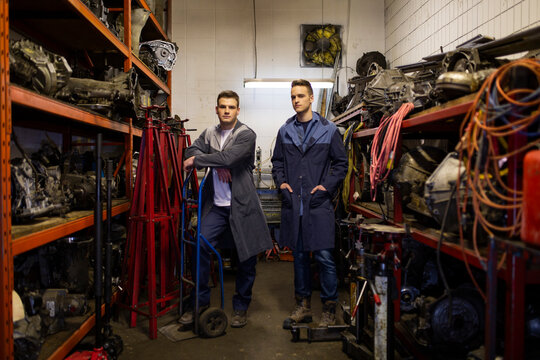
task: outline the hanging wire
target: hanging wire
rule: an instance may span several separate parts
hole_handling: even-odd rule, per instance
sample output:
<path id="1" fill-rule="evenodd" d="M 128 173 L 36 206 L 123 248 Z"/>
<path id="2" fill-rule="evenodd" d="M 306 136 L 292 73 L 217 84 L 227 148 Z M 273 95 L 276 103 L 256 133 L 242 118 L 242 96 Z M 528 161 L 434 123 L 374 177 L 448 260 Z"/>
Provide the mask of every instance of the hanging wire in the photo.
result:
<path id="1" fill-rule="evenodd" d="M 257 73 L 258 69 L 257 68 L 258 64 L 257 43 L 257 34 L 256 13 L 256 0 L 253 0 L 253 15 L 254 35 L 254 78 L 257 78 Z"/>
<path id="2" fill-rule="evenodd" d="M 472 231 L 473 249 L 481 265 L 486 268 L 486 260 L 478 248 L 478 231 L 482 228 L 489 237 L 502 233 L 506 237 L 512 237 L 520 234 L 523 198 L 523 192 L 508 185 L 505 178 L 508 171 L 504 167 L 510 158 L 522 154 L 532 147 L 540 144 L 540 133 L 533 130 L 539 119 L 540 101 L 540 91 L 527 88 L 511 88 L 511 72 L 518 68 L 529 72 L 531 80 L 536 78 L 536 83 L 540 85 L 540 61 L 531 59 L 522 59 L 511 62 L 500 67 L 486 79 L 477 94 L 461 126 L 462 141 L 459 153 L 460 170 L 464 165 L 467 178 L 463 181 L 458 176 L 456 187 L 460 189 L 460 181 L 464 186 L 465 190 L 459 190 L 462 194 L 456 197 L 458 214 L 458 219 L 462 219 L 472 206 L 474 217 Z M 494 211 L 515 213 L 511 226 L 496 223 L 484 214 Z M 466 259 L 463 226 L 459 226 L 460 243 L 467 270 L 473 282 L 484 299 L 485 295 L 473 276 Z M 527 141 L 519 148 L 512 148 L 508 145 L 510 138 L 518 134 L 527 137 Z M 496 268 L 500 269 L 504 263 L 506 253 L 503 254 Z"/>

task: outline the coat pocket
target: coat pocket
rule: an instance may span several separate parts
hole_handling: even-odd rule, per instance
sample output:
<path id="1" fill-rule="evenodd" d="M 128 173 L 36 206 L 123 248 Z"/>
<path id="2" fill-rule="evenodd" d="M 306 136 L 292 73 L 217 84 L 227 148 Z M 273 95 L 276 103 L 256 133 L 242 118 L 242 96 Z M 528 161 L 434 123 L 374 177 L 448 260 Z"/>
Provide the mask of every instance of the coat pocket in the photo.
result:
<path id="1" fill-rule="evenodd" d="M 327 201 L 330 201 L 331 199 L 329 194 L 328 191 L 317 190 L 311 197 L 310 202 L 310 208 L 315 208 L 320 206 Z"/>
<path id="2" fill-rule="evenodd" d="M 282 206 L 286 208 L 291 208 L 292 206 L 292 196 L 290 192 L 286 189 L 284 189 L 280 191 L 281 193 Z"/>

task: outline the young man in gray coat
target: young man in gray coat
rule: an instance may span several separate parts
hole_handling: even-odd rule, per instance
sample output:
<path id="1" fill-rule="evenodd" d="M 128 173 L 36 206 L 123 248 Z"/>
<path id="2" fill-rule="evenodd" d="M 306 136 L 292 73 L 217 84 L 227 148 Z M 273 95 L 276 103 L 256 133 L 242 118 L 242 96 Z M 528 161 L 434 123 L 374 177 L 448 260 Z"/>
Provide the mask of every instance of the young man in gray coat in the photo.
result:
<path id="1" fill-rule="evenodd" d="M 239 112 L 239 96 L 233 91 L 222 91 L 217 98 L 216 113 L 219 119 L 219 125 L 207 128 L 185 152 L 184 171 L 190 171 L 195 168 L 208 167 L 212 168 L 202 193 L 202 211 L 201 234 L 213 247 L 225 245 L 227 233 L 232 233 L 239 260 L 236 282 L 236 289 L 233 299 L 233 312 L 231 327 L 244 327 L 247 322 L 247 312 L 251 299 L 256 270 L 257 254 L 273 247 L 264 214 L 253 181 L 253 175 L 256 134 L 248 127 L 236 119 Z M 205 246 L 201 246 L 200 264 L 199 303 L 203 310 L 210 304 L 210 290 L 208 286 L 210 267 L 210 250 Z M 193 323 L 193 311 L 186 311 L 178 321 L 184 324 Z"/>
<path id="2" fill-rule="evenodd" d="M 323 311 L 319 325 L 322 327 L 335 324 L 335 312 L 338 295 L 337 288 L 338 283 L 335 263 L 333 258 L 335 219 L 332 200 L 347 172 L 347 155 L 340 135 L 336 126 L 311 109 L 314 98 L 311 84 L 305 80 L 294 80 L 291 89 L 291 101 L 296 114 L 287 120 L 278 133 L 272 159 L 273 167 L 272 171 L 275 184 L 281 190 L 282 198 L 281 227 L 279 245 L 293 248 L 294 264 L 294 282 L 296 305 L 292 313 L 284 322 L 283 327 L 288 329 L 294 323 L 312 321 L 311 302 L 310 251 L 319 266 Z"/>

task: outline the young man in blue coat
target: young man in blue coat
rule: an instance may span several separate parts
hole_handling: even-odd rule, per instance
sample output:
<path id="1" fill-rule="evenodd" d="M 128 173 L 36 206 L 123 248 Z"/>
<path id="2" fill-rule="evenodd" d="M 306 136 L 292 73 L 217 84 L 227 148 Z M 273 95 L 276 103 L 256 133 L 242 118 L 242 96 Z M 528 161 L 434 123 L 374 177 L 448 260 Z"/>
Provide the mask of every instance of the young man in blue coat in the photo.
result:
<path id="1" fill-rule="evenodd" d="M 272 247 L 272 242 L 264 214 L 254 184 L 253 175 L 256 135 L 250 128 L 238 121 L 237 116 L 240 112 L 239 97 L 234 91 L 227 90 L 220 93 L 217 99 L 216 113 L 219 119 L 219 124 L 208 128 L 202 132 L 198 139 L 185 151 L 184 171 L 190 171 L 195 168 L 208 167 L 212 168 L 203 190 L 202 199 L 201 234 L 213 247 L 227 245 L 225 234 L 232 233 L 239 260 L 235 293 L 233 297 L 233 312 L 231 327 L 244 327 L 247 322 L 247 310 L 251 301 L 252 291 L 256 273 L 257 254 Z M 208 307 L 210 300 L 210 289 L 208 285 L 210 270 L 210 249 L 202 242 L 200 260 L 199 303 L 202 309 Z M 186 311 L 178 321 L 183 324 L 193 323 L 193 311 Z"/>
<path id="2" fill-rule="evenodd" d="M 282 195 L 281 226 L 279 244 L 293 249 L 294 263 L 294 282 L 296 305 L 290 316 L 284 321 L 283 328 L 289 328 L 293 323 L 312 322 L 311 301 L 310 251 L 319 266 L 323 309 L 319 326 L 335 325 L 335 313 L 338 294 L 337 289 L 338 283 L 335 263 L 333 258 L 335 219 L 332 200 L 347 172 L 347 155 L 337 127 L 319 114 L 312 111 L 311 106 L 314 100 L 311 84 L 306 80 L 294 80 L 291 87 L 291 99 L 296 115 L 288 119 L 278 132 L 272 159 L 274 180 Z"/>

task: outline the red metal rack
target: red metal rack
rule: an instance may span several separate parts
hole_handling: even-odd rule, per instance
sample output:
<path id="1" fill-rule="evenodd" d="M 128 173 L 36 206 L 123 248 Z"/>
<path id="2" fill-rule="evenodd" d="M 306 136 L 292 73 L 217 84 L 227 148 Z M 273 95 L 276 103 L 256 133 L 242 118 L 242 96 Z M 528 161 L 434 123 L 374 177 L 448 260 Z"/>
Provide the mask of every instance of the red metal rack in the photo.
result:
<path id="1" fill-rule="evenodd" d="M 487 285 L 488 300 L 486 304 L 486 328 L 485 341 L 487 358 L 494 358 L 494 344 L 496 343 L 495 320 L 497 301 L 496 293 L 497 279 L 505 281 L 505 331 L 504 335 L 505 351 L 505 358 L 513 359 L 524 358 L 524 345 L 525 327 L 524 323 L 525 305 L 525 284 L 540 284 L 540 271 L 528 269 L 526 265 L 526 260 L 538 253 L 520 242 L 498 241 L 485 254 L 488 264 L 488 268 L 486 272 Z M 414 115 L 403 121 L 402 126 L 402 135 L 410 133 L 422 134 L 431 133 L 457 133 L 462 120 L 472 105 L 473 95 L 447 103 L 440 107 L 433 108 Z M 479 269 L 484 268 L 472 249 L 463 248 L 457 243 L 445 241 L 441 245 L 441 251 L 461 261 L 465 262 Z M 437 247 L 440 235 L 438 231 L 433 229 L 418 228 L 413 226 L 410 230 L 411 235 L 415 240 L 433 248 Z M 381 214 L 369 203 L 354 203 L 350 201 L 349 210 L 369 218 L 382 218 Z M 394 203 L 393 218 L 387 220 L 395 226 L 404 227 L 402 208 L 399 194 L 394 193 Z M 376 128 L 362 130 L 353 134 L 354 141 L 367 141 L 375 134 Z M 500 270 L 496 271 L 497 256 L 502 252 L 506 252 L 506 263 Z M 347 118 L 355 117 L 355 112 L 351 112 Z M 399 333 L 399 325 L 395 328 Z"/>

